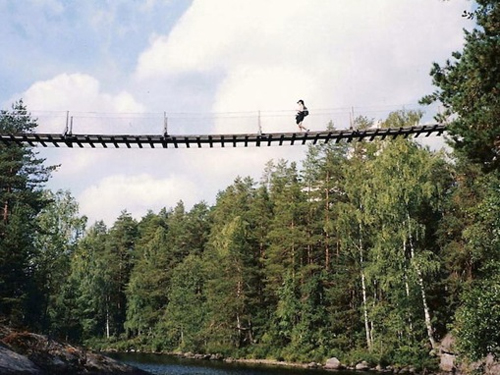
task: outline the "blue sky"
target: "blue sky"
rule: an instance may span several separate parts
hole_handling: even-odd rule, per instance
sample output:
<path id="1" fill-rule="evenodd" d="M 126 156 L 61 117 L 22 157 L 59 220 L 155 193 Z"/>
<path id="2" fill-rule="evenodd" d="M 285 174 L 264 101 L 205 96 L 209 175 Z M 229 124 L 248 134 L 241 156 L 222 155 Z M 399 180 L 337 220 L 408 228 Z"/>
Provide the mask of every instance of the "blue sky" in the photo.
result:
<path id="1" fill-rule="evenodd" d="M 316 0 L 312 2 L 289 0 L 84 0 L 0 0 L 0 11 L 3 16 L 0 25 L 0 103 L 4 109 L 22 97 L 43 131 L 63 131 L 67 110 L 74 117 L 74 133 L 161 133 L 164 112 L 168 114 L 169 132 L 175 134 L 256 132 L 260 110 L 263 131 L 296 131 L 293 119 L 296 101 L 303 98 L 311 111 L 307 126 L 319 131 L 331 120 L 340 128 L 348 126 L 349 112 L 382 120 L 391 110 L 418 108 L 418 100 L 433 90 L 429 73 L 432 61 L 443 62 L 455 50 L 460 50 L 463 42 L 463 28 L 471 28 L 470 21 L 460 15 L 475 4 L 467 0 Z M 302 160 L 306 147 L 272 147 L 240 149 L 118 150 L 39 149 L 48 164 L 62 164 L 47 186 L 52 189 L 70 190 L 80 204 L 81 213 L 89 216 L 90 223 L 103 218 L 110 225 L 125 208 L 139 219 L 147 210 L 173 206 L 182 199 L 188 208 L 202 200 L 213 203 L 217 192 L 231 183 L 236 176 L 250 176 L 258 180 L 267 161 L 273 159 Z M 427 109 L 426 120 L 432 119 L 434 109 Z"/>
<path id="2" fill-rule="evenodd" d="M 6 16 L 0 26 L 2 50 L 5 58 L 0 61 L 1 66 L 0 77 L 5 90 L 2 90 L 2 99 L 7 100 L 6 94 L 14 92 L 23 87 L 27 88 L 35 81 L 49 79 L 62 72 L 83 72 L 100 78 L 104 88 L 114 88 L 116 80 L 125 79 L 131 75 L 135 67 L 137 57 L 148 45 L 149 38 L 155 33 L 168 33 L 191 2 L 187 1 L 88 0 L 82 1 L 32 0 L 1 0 L 0 5 L 0 12 Z"/>

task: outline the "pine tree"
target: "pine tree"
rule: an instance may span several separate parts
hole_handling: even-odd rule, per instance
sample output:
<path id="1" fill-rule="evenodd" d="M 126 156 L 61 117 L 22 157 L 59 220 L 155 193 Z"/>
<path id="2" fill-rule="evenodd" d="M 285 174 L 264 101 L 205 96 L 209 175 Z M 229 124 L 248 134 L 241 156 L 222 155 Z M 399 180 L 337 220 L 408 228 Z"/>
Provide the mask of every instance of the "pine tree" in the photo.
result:
<path id="1" fill-rule="evenodd" d="M 152 228 L 147 230 L 149 242 L 135 248 L 136 258 L 126 290 L 127 302 L 127 319 L 125 325 L 128 332 L 128 336 L 141 336 L 153 337 L 155 333 L 153 328 L 160 322 L 168 302 L 168 292 L 170 285 L 170 276 L 172 271 L 169 250 L 167 229 L 161 225 L 155 225 L 155 230 L 153 233 Z M 155 223 L 150 221 L 150 224 Z"/>
<path id="2" fill-rule="evenodd" d="M 447 122 L 449 117 L 452 118 L 447 127 L 451 145 L 458 153 L 475 163 L 479 163 L 487 170 L 497 170 L 500 165 L 500 24 L 500 4 L 495 0 L 477 0 L 477 9 L 468 15 L 478 23 L 473 31 L 465 31 L 465 44 L 462 52 L 456 52 L 452 53 L 453 61 L 449 60 L 442 66 L 434 62 L 431 72 L 433 83 L 437 88 L 434 93 L 423 98 L 422 103 L 429 104 L 436 101 L 445 106 L 445 112 L 438 116 L 438 120 Z"/>
<path id="3" fill-rule="evenodd" d="M 162 338 L 169 344 L 168 349 L 196 352 L 200 352 L 204 350 L 205 337 L 203 328 L 209 315 L 206 306 L 206 300 L 204 292 L 206 277 L 205 273 L 206 271 L 203 261 L 199 255 L 192 254 L 187 256 L 173 271 L 169 296 L 170 301 L 165 311 L 165 317 L 161 324 L 161 328 L 165 330 Z"/>
<path id="4" fill-rule="evenodd" d="M 204 291 L 207 302 L 207 323 L 206 331 L 207 337 L 211 337 L 214 343 L 223 347 L 230 345 L 238 347 L 251 344 L 254 340 L 254 318 L 260 301 L 258 297 L 262 287 L 259 281 L 261 273 L 260 260 L 260 239 L 256 237 L 252 229 L 259 226 L 256 222 L 256 217 L 252 212 L 251 207 L 255 199 L 255 184 L 251 178 L 237 178 L 233 184 L 219 194 L 217 201 L 212 213 L 213 224 L 207 249 L 204 254 L 207 276 L 207 281 Z"/>
<path id="5" fill-rule="evenodd" d="M 75 307 L 75 311 L 63 311 L 68 320 L 64 321 L 65 333 L 70 336 L 80 333 L 79 341 L 96 337 L 100 338 L 109 335 L 109 302 L 112 291 L 107 275 L 108 262 L 105 256 L 108 231 L 105 224 L 100 220 L 90 227 L 78 244 L 76 249 L 71 258 L 71 271 L 68 281 L 67 289 L 63 291 L 68 301 L 67 307 Z"/>
<path id="6" fill-rule="evenodd" d="M 43 165 L 44 159 L 39 158 L 30 146 L 13 142 L 0 144 L 0 315 L 11 324 L 28 324 L 39 321 L 40 312 L 36 303 L 37 298 L 34 277 L 33 260 L 36 255 L 36 249 L 34 245 L 34 237 L 37 230 L 35 217 L 49 203 L 44 199 L 42 189 L 55 167 L 47 167 Z M 22 101 L 13 105 L 12 111 L 0 111 L 0 129 L 2 133 L 14 134 L 33 132 L 37 125 L 36 120 L 32 119 Z"/>
<path id="7" fill-rule="evenodd" d="M 127 301 L 125 292 L 133 265 L 135 254 L 135 245 L 138 235 L 138 225 L 128 212 L 123 211 L 108 232 L 104 257 L 107 267 L 104 275 L 106 286 L 108 293 L 105 297 L 106 301 L 106 337 L 116 336 L 123 332 L 126 319 Z"/>
<path id="8" fill-rule="evenodd" d="M 40 229 L 35 238 L 38 252 L 34 260 L 36 282 L 41 294 L 38 300 L 43 315 L 42 326 L 43 331 L 53 333 L 59 331 L 58 325 L 64 320 L 60 318 L 61 310 L 66 310 L 66 301 L 61 298 L 70 270 L 70 264 L 73 253 L 79 240 L 83 236 L 87 218 L 78 216 L 78 204 L 68 191 L 64 192 L 60 190 L 54 194 L 50 191 L 44 191 L 44 197 L 51 202 L 37 217 Z"/>

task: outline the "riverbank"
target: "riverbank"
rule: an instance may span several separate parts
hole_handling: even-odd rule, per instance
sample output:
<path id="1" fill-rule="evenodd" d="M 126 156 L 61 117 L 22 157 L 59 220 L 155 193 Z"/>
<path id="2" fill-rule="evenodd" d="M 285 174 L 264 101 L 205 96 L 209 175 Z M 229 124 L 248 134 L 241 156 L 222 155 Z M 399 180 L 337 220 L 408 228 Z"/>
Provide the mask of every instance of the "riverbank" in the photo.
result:
<path id="1" fill-rule="evenodd" d="M 147 375 L 148 373 L 134 367 L 123 364 L 109 357 L 55 340 L 47 336 L 14 330 L 4 326 L 0 326 L 0 375 L 65 375 L 69 374 L 76 375 Z"/>
<path id="2" fill-rule="evenodd" d="M 148 353 L 150 354 L 172 356 L 200 361 L 215 361 L 255 365 L 260 365 L 268 367 L 297 368 L 305 369 L 330 370 L 334 372 L 340 370 L 345 370 L 354 372 L 371 372 L 375 374 L 413 374 L 417 375 L 422 374 L 433 375 L 468 375 L 473 374 L 496 375 L 500 374 L 500 363 L 491 355 L 479 361 L 469 362 L 458 356 L 454 351 L 454 341 L 451 336 L 447 336 L 440 345 L 438 350 L 435 355 L 437 366 L 432 369 L 418 369 L 413 366 L 406 366 L 390 365 L 384 366 L 370 364 L 363 360 L 352 363 L 343 363 L 335 357 L 330 358 L 323 363 L 312 362 L 306 363 L 289 362 L 272 359 L 257 359 L 225 357 L 220 354 L 208 354 L 173 352 Z M 132 350 L 128 350 L 129 353 L 146 353 L 140 351 Z"/>
<path id="3" fill-rule="evenodd" d="M 109 357 L 105 353 L 119 353 L 115 350 L 101 351 L 103 354 L 70 345 L 46 336 L 11 329 L 0 325 L 0 375 L 39 375 L 78 374 L 95 375 L 146 375 L 147 372 L 131 366 L 123 364 Z M 440 361 L 439 367 L 434 370 L 425 369 L 421 371 L 411 366 L 384 366 L 370 364 L 363 360 L 352 363 L 343 363 L 335 357 L 330 358 L 323 363 L 312 362 L 306 363 L 289 362 L 272 359 L 241 358 L 225 357 L 220 354 L 204 354 L 173 352 L 152 353 L 159 355 L 167 355 L 203 361 L 221 361 L 229 363 L 236 363 L 294 368 L 332 370 L 367 371 L 377 373 L 412 374 L 446 374 L 465 375 L 473 373 L 479 373 L 487 375 L 500 375 L 500 364 L 491 355 L 480 361 L 468 363 L 457 359 L 452 338 L 448 337 L 440 345 L 438 357 Z M 143 351 L 130 349 L 128 353 L 140 353 Z"/>
<path id="4" fill-rule="evenodd" d="M 314 369 L 333 370 L 369 371 L 376 372 L 387 372 L 415 374 L 417 373 L 416 369 L 412 366 L 402 367 L 389 366 L 383 367 L 379 365 L 375 366 L 370 366 L 370 364 L 365 361 L 360 361 L 356 363 L 346 364 L 341 363 L 341 361 L 335 357 L 330 358 L 324 363 L 313 362 L 303 363 L 291 362 L 268 359 L 255 359 L 224 357 L 219 354 L 199 354 L 174 352 L 167 354 L 185 358 L 204 360 L 216 360 L 230 363 L 235 362 L 239 363 L 260 365 L 269 366 L 276 366 L 292 368 Z"/>

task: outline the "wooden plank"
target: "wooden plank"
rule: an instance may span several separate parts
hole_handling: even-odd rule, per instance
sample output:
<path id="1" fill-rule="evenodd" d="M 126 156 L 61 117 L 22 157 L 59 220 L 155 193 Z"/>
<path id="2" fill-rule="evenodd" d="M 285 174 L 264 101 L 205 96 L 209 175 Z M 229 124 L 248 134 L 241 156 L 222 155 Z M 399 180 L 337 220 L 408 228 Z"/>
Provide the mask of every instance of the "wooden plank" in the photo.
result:
<path id="1" fill-rule="evenodd" d="M 94 143 L 91 141 L 90 137 L 86 136 L 84 136 L 85 140 L 90 144 L 91 148 L 95 148 L 96 147 Z"/>
<path id="2" fill-rule="evenodd" d="M 325 138 L 325 142 L 324 142 L 325 144 L 329 142 L 331 140 L 332 136 L 332 132 L 330 131 L 329 131 L 326 136 Z"/>
<path id="3" fill-rule="evenodd" d="M 436 129 L 438 125 L 437 124 L 433 126 L 431 131 L 430 129 L 426 136 L 427 137 L 429 137 L 432 132 Z M 440 131 L 438 135 L 440 135 L 443 133 L 441 132 Z"/>
<path id="4" fill-rule="evenodd" d="M 304 136 L 302 140 L 302 145 L 304 145 L 308 139 L 308 132 L 306 132 L 305 131 Z"/>
<path id="5" fill-rule="evenodd" d="M 35 147 L 35 145 L 33 141 L 34 139 L 35 141 L 37 137 L 36 134 L 33 134 L 33 139 L 29 139 L 27 136 L 26 139 L 27 141 L 30 146 Z"/>
<path id="6" fill-rule="evenodd" d="M 384 130 L 382 134 L 381 139 L 384 140 L 388 134 L 389 130 L 389 128 L 388 128 L 384 129 Z"/>
<path id="7" fill-rule="evenodd" d="M 11 135 L 10 137 L 12 141 L 18 145 L 18 146 L 22 146 L 22 143 L 15 135 Z"/>
<path id="8" fill-rule="evenodd" d="M 55 147 L 59 148 L 59 142 L 58 144 L 57 140 L 55 140 L 52 134 L 48 134 L 48 140 L 53 143 Z"/>
<path id="9" fill-rule="evenodd" d="M 313 143 L 315 146 L 319 138 L 320 134 L 321 133 L 317 133 L 314 138 Z"/>
<path id="10" fill-rule="evenodd" d="M 339 143 L 343 136 L 344 132 L 342 131 L 341 130 L 338 134 L 338 136 L 336 138 L 336 143 Z"/>
<path id="11" fill-rule="evenodd" d="M 270 146 L 275 144 L 281 146 L 290 140 L 290 145 L 299 144 L 305 145 L 309 139 L 315 144 L 322 140 L 327 143 L 334 139 L 337 143 L 345 139 L 348 143 L 357 138 L 361 141 L 365 139 L 373 140 L 379 138 L 383 140 L 387 137 L 394 139 L 400 136 L 407 138 L 411 136 L 418 137 L 423 134 L 427 137 L 433 134 L 442 135 L 446 130 L 446 126 L 442 124 L 435 124 L 396 128 L 383 128 L 367 129 L 360 131 L 350 131 L 346 129 L 331 131 L 330 130 L 309 132 L 304 134 L 295 132 L 291 133 L 242 134 L 169 136 L 159 135 L 115 135 L 93 134 L 67 135 L 44 133 L 0 134 L 0 142 L 7 144 L 15 143 L 19 145 L 28 144 L 33 147 L 38 144 L 44 147 L 56 147 L 65 146 L 71 148 L 76 144 L 81 148 L 89 146 L 94 149 L 98 144 L 104 148 L 111 146 L 119 148 L 124 144 L 128 149 L 136 145 L 141 148 L 147 145 L 154 149 L 158 144 L 167 149 L 169 144 L 173 144 L 175 148 L 179 148 L 180 144 L 184 144 L 189 148 L 191 144 L 197 144 L 199 148 L 208 143 L 211 148 L 216 144 L 220 144 L 224 148 L 227 143 L 232 143 L 233 147 L 237 147 L 240 142 L 246 147 L 253 145 L 260 147 L 264 145 Z"/>
<path id="12" fill-rule="evenodd" d="M 403 128 L 398 128 L 400 129 L 389 129 L 389 131 L 391 134 L 393 138 L 391 139 L 396 139 L 398 135 L 401 135 L 401 129 Z"/>
<path id="13" fill-rule="evenodd" d="M 359 137 L 359 141 L 362 141 L 367 135 L 367 130 L 366 129 L 359 131 L 358 129 Z"/>
<path id="14" fill-rule="evenodd" d="M 375 140 L 374 139 L 378 134 L 380 129 L 378 128 L 376 128 L 374 132 L 372 134 L 369 140 L 371 141 Z"/>
<path id="15" fill-rule="evenodd" d="M 282 146 L 283 144 L 284 138 L 284 134 L 282 134 L 280 135 L 279 146 Z"/>

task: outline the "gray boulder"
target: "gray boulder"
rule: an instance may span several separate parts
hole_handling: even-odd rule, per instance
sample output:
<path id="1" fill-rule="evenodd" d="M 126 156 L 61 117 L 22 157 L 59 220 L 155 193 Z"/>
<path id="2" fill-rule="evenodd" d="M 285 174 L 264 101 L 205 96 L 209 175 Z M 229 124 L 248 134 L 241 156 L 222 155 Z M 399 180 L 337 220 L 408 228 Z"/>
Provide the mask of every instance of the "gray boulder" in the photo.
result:
<path id="1" fill-rule="evenodd" d="M 5 347 L 0 346 L 0 374 L 7 375 L 21 374 L 32 375 L 42 375 L 43 373 L 34 363 L 27 358 Z"/>
<path id="2" fill-rule="evenodd" d="M 455 339 L 449 332 L 443 339 L 440 344 L 439 348 L 440 364 L 439 366 L 441 371 L 446 372 L 452 372 L 456 370 L 456 354 L 454 349 L 455 343 Z"/>
<path id="3" fill-rule="evenodd" d="M 61 374 L 98 374 L 143 375 L 148 373 L 139 369 L 121 363 L 111 358 L 52 339 L 44 335 L 40 335 L 27 332 L 20 332 L 8 329 L 2 328 L 0 338 L 0 375 L 28 375 Z"/>
<path id="4" fill-rule="evenodd" d="M 324 367 L 326 369 L 330 369 L 335 370 L 340 369 L 343 367 L 341 363 L 336 357 L 332 357 L 326 361 L 326 363 Z"/>
<path id="5" fill-rule="evenodd" d="M 355 367 L 356 370 L 368 370 L 370 368 L 367 362 L 366 361 L 362 361 L 362 362 L 357 363 Z"/>
<path id="6" fill-rule="evenodd" d="M 440 370 L 444 372 L 453 372 L 455 368 L 455 362 L 456 356 L 452 354 L 446 353 L 442 353 L 440 357 Z"/>

